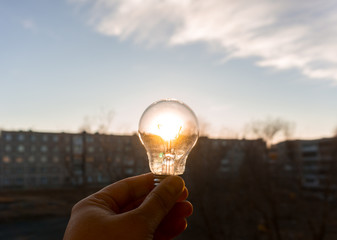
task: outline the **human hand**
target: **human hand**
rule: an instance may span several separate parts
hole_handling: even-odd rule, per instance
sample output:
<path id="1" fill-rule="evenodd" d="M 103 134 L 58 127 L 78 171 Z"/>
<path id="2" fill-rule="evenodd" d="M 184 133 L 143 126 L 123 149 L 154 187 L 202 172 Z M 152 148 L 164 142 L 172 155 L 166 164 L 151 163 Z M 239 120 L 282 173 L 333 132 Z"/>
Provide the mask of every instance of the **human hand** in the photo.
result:
<path id="1" fill-rule="evenodd" d="M 109 240 L 113 239 L 130 240 L 148 240 L 152 239 L 159 240 L 166 240 L 171 239 L 184 231 L 187 225 L 186 218 L 192 214 L 193 209 L 191 203 L 186 200 L 188 193 L 183 180 L 177 176 L 170 176 L 164 179 L 155 189 L 153 183 L 154 176 L 150 173 L 125 179 L 110 185 L 80 201 L 73 207 L 70 219 L 64 236 L 64 240 L 95 240 Z"/>

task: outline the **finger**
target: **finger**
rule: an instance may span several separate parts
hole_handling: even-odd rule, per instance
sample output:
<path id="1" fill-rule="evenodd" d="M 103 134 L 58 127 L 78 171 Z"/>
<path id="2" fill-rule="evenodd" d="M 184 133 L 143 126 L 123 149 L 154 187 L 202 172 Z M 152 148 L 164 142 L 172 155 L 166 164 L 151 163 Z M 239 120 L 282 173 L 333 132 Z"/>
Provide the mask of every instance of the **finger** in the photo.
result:
<path id="1" fill-rule="evenodd" d="M 189 190 L 185 187 L 182 193 L 178 199 L 177 201 L 180 202 L 186 200 L 189 194 L 188 191 Z"/>
<path id="2" fill-rule="evenodd" d="M 183 217 L 185 218 L 191 216 L 193 212 L 193 205 L 188 201 L 184 201 L 180 202 L 177 202 L 171 210 L 166 216 L 164 219 L 165 220 L 173 221 L 175 217 Z"/>
<path id="3" fill-rule="evenodd" d="M 171 210 L 165 217 L 160 224 L 158 228 L 159 229 L 167 234 L 169 234 L 171 231 L 172 226 L 180 219 L 184 219 L 190 216 L 193 212 L 193 207 L 191 203 L 187 201 L 183 201 L 185 202 L 177 202 Z"/>
<path id="4" fill-rule="evenodd" d="M 144 200 L 146 196 L 144 196 L 138 199 L 133 202 L 131 202 L 127 205 L 120 209 L 120 213 L 124 213 L 125 212 L 130 211 L 140 206 Z M 178 202 L 182 202 L 186 200 L 188 196 L 188 191 L 186 187 L 185 187 L 183 191 L 177 201 Z"/>
<path id="5" fill-rule="evenodd" d="M 90 197 L 94 199 L 103 200 L 99 202 L 108 207 L 116 213 L 120 213 L 123 208 L 132 203 L 140 199 L 145 197 L 154 187 L 153 180 L 154 178 L 152 173 L 147 173 L 149 174 L 145 174 L 129 178 L 124 179 L 108 186 L 104 188 Z"/>
<path id="6" fill-rule="evenodd" d="M 168 230 L 163 230 L 163 229 L 159 227 L 155 233 L 154 236 L 154 240 L 168 240 L 172 239 L 182 233 L 187 227 L 187 222 L 185 218 L 179 218 L 181 219 L 177 219 L 174 223 L 170 225 L 170 229 Z"/>
<path id="7" fill-rule="evenodd" d="M 173 238 L 181 233 L 186 229 L 187 225 L 186 217 L 190 216 L 191 215 L 193 211 L 193 207 L 191 203 L 187 201 L 183 201 L 185 202 L 177 202 L 171 210 L 165 217 L 158 227 L 155 235 L 159 239 L 164 239 L 164 235 L 167 239 L 169 239 Z"/>
<path id="8" fill-rule="evenodd" d="M 146 196 L 144 196 L 138 199 L 133 202 L 131 202 L 122 208 L 119 213 L 123 213 L 129 211 L 130 211 L 140 206 L 144 200 Z M 186 187 L 185 187 L 183 191 L 177 201 L 178 202 L 182 202 L 186 200 L 188 196 L 188 191 Z"/>
<path id="9" fill-rule="evenodd" d="M 152 225 L 152 229 L 156 229 L 162 220 L 168 213 L 172 208 L 181 195 L 184 189 L 184 182 L 182 178 L 177 176 L 169 176 L 162 181 L 159 185 L 152 190 L 138 209 L 139 213 L 144 217 L 149 220 L 150 224 Z"/>

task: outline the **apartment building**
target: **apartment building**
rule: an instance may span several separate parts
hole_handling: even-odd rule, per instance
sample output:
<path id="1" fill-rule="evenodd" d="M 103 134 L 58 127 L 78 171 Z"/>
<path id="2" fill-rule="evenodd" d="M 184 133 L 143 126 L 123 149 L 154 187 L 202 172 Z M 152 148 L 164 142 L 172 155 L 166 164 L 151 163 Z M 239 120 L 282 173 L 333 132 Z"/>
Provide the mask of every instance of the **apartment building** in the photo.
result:
<path id="1" fill-rule="evenodd" d="M 210 172 L 211 175 L 215 177 L 225 178 L 237 174 L 246 159 L 251 158 L 249 155 L 251 153 L 251 149 L 259 153 L 261 158 L 267 159 L 266 143 L 261 139 L 256 139 L 252 140 L 246 139 L 212 139 L 205 137 L 200 137 L 195 147 L 191 153 L 189 158 L 187 162 L 187 174 L 189 170 L 194 168 L 197 171 L 205 171 Z"/>
<path id="2" fill-rule="evenodd" d="M 332 188 L 337 188 L 336 182 L 337 170 L 337 138 L 322 138 L 324 139 L 306 140 L 295 140 L 282 142 L 277 145 L 277 159 L 282 162 L 285 170 L 292 176 L 299 177 L 301 180 L 302 187 L 309 190 L 318 191 L 324 191 L 327 187 Z"/>
<path id="3" fill-rule="evenodd" d="M 70 185 L 98 184 L 111 182 L 121 178 L 141 173 L 148 172 L 148 167 L 146 153 L 136 135 L 132 136 L 123 136 L 81 133 L 56 133 L 25 131 L 2 131 L 0 137 L 0 188 L 13 187 L 55 187 Z"/>

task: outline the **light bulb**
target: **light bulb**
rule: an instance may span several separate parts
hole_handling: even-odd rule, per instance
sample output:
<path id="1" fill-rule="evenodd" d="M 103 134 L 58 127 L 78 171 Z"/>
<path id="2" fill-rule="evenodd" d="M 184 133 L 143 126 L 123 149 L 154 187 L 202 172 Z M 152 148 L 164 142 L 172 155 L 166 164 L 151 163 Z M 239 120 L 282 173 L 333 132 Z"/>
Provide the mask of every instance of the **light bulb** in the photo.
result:
<path id="1" fill-rule="evenodd" d="M 153 103 L 145 110 L 140 119 L 138 132 L 139 137 L 147 152 L 148 159 L 151 172 L 155 174 L 155 183 L 156 185 L 164 178 L 169 175 L 180 175 L 184 173 L 185 169 L 186 160 L 191 150 L 197 141 L 199 133 L 198 121 L 194 113 L 186 104 L 174 99 L 164 99 Z"/>

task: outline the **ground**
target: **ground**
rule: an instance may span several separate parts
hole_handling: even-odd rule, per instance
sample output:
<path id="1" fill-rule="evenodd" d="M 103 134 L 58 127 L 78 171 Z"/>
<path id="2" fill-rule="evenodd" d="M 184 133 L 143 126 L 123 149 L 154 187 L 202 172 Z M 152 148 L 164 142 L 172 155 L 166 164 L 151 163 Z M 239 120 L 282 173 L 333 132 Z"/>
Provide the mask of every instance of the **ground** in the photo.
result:
<path id="1" fill-rule="evenodd" d="M 14 190 L 0 191 L 0 239 L 9 240 L 39 240 L 46 239 L 51 240 L 62 239 L 70 214 L 72 206 L 78 201 L 88 195 L 98 190 L 98 188 L 78 189 L 80 188 L 69 188 L 65 189 L 39 190 Z"/>

